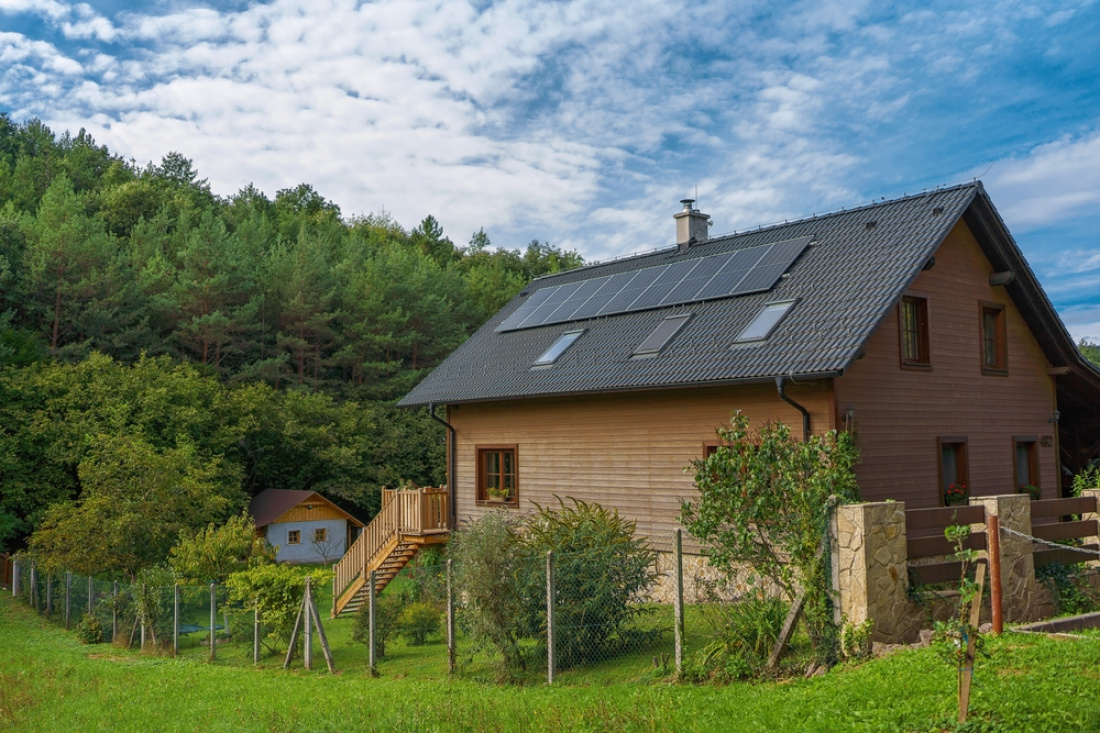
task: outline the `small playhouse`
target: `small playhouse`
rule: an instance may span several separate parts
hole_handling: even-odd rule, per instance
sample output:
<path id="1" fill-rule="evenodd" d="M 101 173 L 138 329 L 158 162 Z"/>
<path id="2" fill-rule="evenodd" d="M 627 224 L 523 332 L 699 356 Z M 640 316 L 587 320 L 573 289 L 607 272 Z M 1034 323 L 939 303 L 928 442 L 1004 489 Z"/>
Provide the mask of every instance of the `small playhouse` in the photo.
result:
<path id="1" fill-rule="evenodd" d="M 254 520 L 258 534 L 277 550 L 276 560 L 280 562 L 299 563 L 331 563 L 341 558 L 363 529 L 363 523 L 315 491 L 305 490 L 268 489 L 253 497 L 248 510 Z"/>

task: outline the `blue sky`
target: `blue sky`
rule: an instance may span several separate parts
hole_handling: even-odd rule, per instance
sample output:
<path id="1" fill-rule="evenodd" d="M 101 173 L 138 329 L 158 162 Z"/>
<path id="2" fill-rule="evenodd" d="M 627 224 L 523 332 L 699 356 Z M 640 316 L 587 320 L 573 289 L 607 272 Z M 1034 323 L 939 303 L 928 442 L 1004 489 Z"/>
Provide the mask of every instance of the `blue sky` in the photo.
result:
<path id="1" fill-rule="evenodd" d="M 268 193 L 306 181 L 350 215 L 387 211 L 407 227 L 432 213 L 458 244 L 482 226 L 498 246 L 520 247 L 534 237 L 602 259 L 671 245 L 678 200 L 695 194 L 719 233 L 795 218 L 980 177 L 1073 335 L 1100 341 L 1100 11 L 1098 2 L 928 2 L 918 9 L 882 1 L 732 2 L 645 0 L 377 0 L 279 0 L 251 2 L 0 0 L 0 109 L 17 121 L 38 116 L 56 131 L 86 129 L 115 152 L 145 163 L 176 149 L 189 157 L 218 194 L 229 195 L 251 182 Z"/>

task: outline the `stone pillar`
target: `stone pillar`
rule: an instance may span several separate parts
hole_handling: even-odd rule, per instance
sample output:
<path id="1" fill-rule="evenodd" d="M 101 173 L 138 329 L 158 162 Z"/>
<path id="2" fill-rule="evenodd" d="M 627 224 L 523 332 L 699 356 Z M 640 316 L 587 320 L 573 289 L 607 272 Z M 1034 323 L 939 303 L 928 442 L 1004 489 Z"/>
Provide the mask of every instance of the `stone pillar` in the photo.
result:
<path id="1" fill-rule="evenodd" d="M 1086 489 L 1081 492 L 1081 497 L 1087 497 L 1100 502 L 1100 488 L 1094 489 Z M 1081 517 L 1084 520 L 1100 521 L 1100 512 L 1095 511 L 1083 513 Z M 1092 536 L 1083 538 L 1083 543 L 1086 545 L 1092 544 L 1100 546 L 1100 536 Z M 1100 568 L 1100 560 L 1093 560 L 1086 563 L 1089 567 L 1096 568 Z"/>
<path id="2" fill-rule="evenodd" d="M 1003 531 L 1007 529 L 1028 535 L 1032 534 L 1031 511 L 1031 500 L 1027 494 L 1010 494 L 1006 495 L 970 497 L 970 505 L 984 505 L 986 515 L 997 515 L 1002 530 L 1000 540 L 1001 564 L 1002 612 L 1004 622 L 1013 623 L 1034 620 L 1038 613 L 1037 582 L 1035 576 L 1031 541 Z M 974 525 L 978 531 L 986 531 L 986 524 Z"/>
<path id="3" fill-rule="evenodd" d="M 833 576 L 838 608 L 848 623 L 859 624 L 869 619 L 873 621 L 872 640 L 895 644 L 912 639 L 919 631 L 919 618 L 914 618 L 909 611 L 905 517 L 904 502 L 877 502 L 837 506 L 833 533 Z"/>

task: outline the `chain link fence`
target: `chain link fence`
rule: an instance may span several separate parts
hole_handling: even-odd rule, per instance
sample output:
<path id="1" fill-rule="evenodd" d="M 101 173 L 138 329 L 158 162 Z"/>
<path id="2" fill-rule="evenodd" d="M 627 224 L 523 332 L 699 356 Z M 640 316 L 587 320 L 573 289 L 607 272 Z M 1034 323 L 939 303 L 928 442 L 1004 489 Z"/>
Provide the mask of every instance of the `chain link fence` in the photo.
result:
<path id="1" fill-rule="evenodd" d="M 630 585 L 617 567 L 607 567 L 598 551 L 518 558 L 501 564 L 498 590 L 485 599 L 484 582 L 456 562 L 413 562 L 357 611 L 331 619 L 332 588 L 313 588 L 313 600 L 324 616 L 319 620 L 338 669 L 371 669 L 376 675 L 433 680 L 455 676 L 489 682 L 598 684 L 670 679 L 716 648 L 745 643 L 729 631 L 732 624 L 781 623 L 787 606 L 775 599 L 762 603 L 748 580 L 719 576 L 697 554 L 678 554 L 676 538 L 656 545 L 655 561 L 644 568 L 644 584 Z M 278 634 L 246 604 L 232 602 L 225 586 L 109 582 L 68 573 L 40 573 L 32 560 L 24 557 L 15 561 L 12 593 L 51 622 L 77 632 L 81 638 L 222 665 L 276 667 L 286 665 L 289 635 L 284 627 Z M 298 636 L 292 666 L 303 664 L 304 633 Z M 737 614 L 753 598 L 758 618 L 741 619 Z M 87 626 L 99 627 L 99 637 L 81 632 Z M 762 633 L 756 643 L 767 643 L 772 637 Z"/>

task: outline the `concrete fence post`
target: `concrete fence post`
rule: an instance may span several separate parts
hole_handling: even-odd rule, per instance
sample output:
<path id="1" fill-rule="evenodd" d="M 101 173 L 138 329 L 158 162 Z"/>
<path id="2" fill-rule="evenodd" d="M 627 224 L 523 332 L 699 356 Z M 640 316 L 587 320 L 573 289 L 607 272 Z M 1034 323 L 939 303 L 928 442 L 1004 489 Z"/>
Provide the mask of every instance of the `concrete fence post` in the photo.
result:
<path id="1" fill-rule="evenodd" d="M 868 620 L 873 622 L 872 640 L 893 643 L 912 640 L 919 631 L 919 619 L 914 619 L 909 612 L 905 507 L 904 502 L 875 502 L 837 506 L 835 521 L 832 525 L 835 593 L 841 618 L 856 625 Z"/>
<path id="2" fill-rule="evenodd" d="M 21 589 L 21 561 L 16 557 L 12 562 L 13 566 L 12 587 L 12 591 L 13 597 L 18 597 Z"/>
<path id="3" fill-rule="evenodd" d="M 119 586 L 118 581 L 114 581 L 112 587 L 112 642 L 117 638 L 118 632 L 118 606 Z"/>
<path id="4" fill-rule="evenodd" d="M 94 599 L 95 595 L 94 582 L 94 578 L 90 575 L 87 580 L 87 613 L 90 615 L 94 613 Z"/>
<path id="5" fill-rule="evenodd" d="M 1000 536 L 1002 611 L 1004 622 L 1012 623 L 1034 620 L 1038 612 L 1036 601 L 1037 582 L 1035 576 L 1031 540 L 1002 531 L 1011 530 L 1027 535 L 1032 535 L 1031 500 L 1027 494 L 1007 494 L 994 496 L 970 497 L 970 504 L 984 506 L 986 516 L 997 516 L 1001 530 Z M 975 527 L 979 531 L 986 532 L 988 526 L 984 523 Z"/>
<path id="6" fill-rule="evenodd" d="M 37 565 L 35 561 L 32 561 L 30 566 L 31 600 L 31 607 L 37 612 L 39 611 L 38 588 L 37 569 Z"/>

